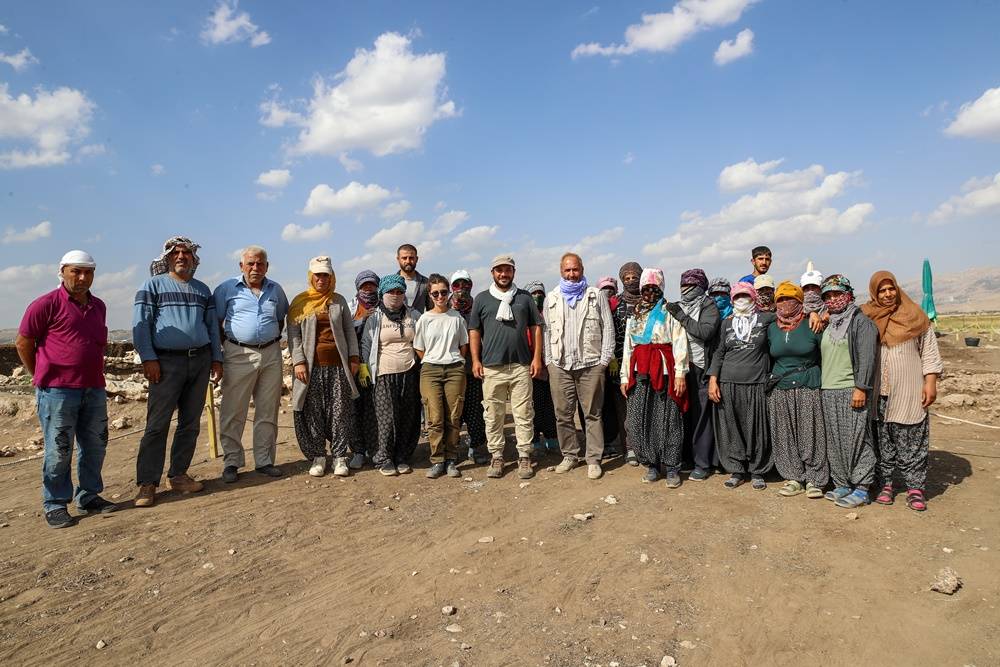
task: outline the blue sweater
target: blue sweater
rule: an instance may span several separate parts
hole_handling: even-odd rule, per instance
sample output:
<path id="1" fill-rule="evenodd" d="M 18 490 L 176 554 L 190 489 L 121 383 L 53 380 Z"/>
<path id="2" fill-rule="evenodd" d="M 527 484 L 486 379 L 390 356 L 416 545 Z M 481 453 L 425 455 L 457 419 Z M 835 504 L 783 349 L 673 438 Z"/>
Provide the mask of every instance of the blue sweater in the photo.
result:
<path id="1" fill-rule="evenodd" d="M 186 283 L 174 279 L 165 273 L 146 280 L 135 296 L 133 320 L 133 342 L 142 362 L 159 359 L 155 349 L 176 350 L 197 348 L 210 344 L 213 361 L 222 361 L 219 327 L 211 291 L 200 280 L 192 279 Z"/>

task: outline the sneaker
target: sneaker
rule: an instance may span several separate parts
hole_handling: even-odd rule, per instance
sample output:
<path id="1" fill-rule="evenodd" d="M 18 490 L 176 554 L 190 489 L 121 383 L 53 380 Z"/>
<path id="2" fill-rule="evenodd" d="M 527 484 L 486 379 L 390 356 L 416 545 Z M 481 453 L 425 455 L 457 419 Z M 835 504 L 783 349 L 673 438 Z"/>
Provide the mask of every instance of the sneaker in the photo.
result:
<path id="1" fill-rule="evenodd" d="M 405 474 L 409 474 L 412 472 L 412 468 L 409 464 L 405 462 L 400 462 L 396 466 L 397 473 L 401 475 Z"/>
<path id="2" fill-rule="evenodd" d="M 173 490 L 183 493 L 193 493 L 202 491 L 204 487 L 203 483 L 194 479 L 185 473 L 167 478 L 168 486 Z"/>
<path id="3" fill-rule="evenodd" d="M 628 465 L 635 467 L 639 466 L 639 462 L 636 455 L 633 451 L 629 450 L 626 454 L 625 461 Z"/>
<path id="4" fill-rule="evenodd" d="M 76 519 L 70 515 L 65 507 L 61 507 L 45 513 L 45 518 L 47 523 L 50 527 L 58 529 L 72 526 L 76 523 Z"/>
<path id="5" fill-rule="evenodd" d="M 603 475 L 603 471 L 601 465 L 596 463 L 594 464 L 588 464 L 588 472 L 587 474 L 589 479 L 594 480 L 599 479 Z"/>
<path id="6" fill-rule="evenodd" d="M 155 498 L 156 486 L 152 484 L 139 485 L 138 493 L 134 501 L 134 507 L 152 507 L 155 503 Z"/>
<path id="7" fill-rule="evenodd" d="M 502 456 L 493 456 L 490 462 L 487 472 L 487 478 L 498 478 L 502 477 L 503 473 L 504 460 Z"/>
<path id="8" fill-rule="evenodd" d="M 678 488 L 682 485 L 682 481 L 679 472 L 675 470 L 669 470 L 666 474 L 666 484 L 667 488 L 673 489 Z"/>
<path id="9" fill-rule="evenodd" d="M 709 473 L 706 469 L 696 468 L 689 474 L 688 479 L 691 481 L 703 481 L 709 477 Z"/>
<path id="10" fill-rule="evenodd" d="M 350 475 L 347 459 L 346 457 L 336 457 L 334 460 L 334 466 L 333 475 L 340 477 L 346 477 Z"/>
<path id="11" fill-rule="evenodd" d="M 648 466 L 646 472 L 643 476 L 642 481 L 644 483 L 652 483 L 657 481 L 660 477 L 659 472 L 655 466 Z"/>
<path id="12" fill-rule="evenodd" d="M 454 478 L 458 478 L 462 477 L 462 473 L 458 468 L 456 461 L 452 460 L 445 460 L 446 472 L 447 476 Z"/>
<path id="13" fill-rule="evenodd" d="M 565 473 L 570 471 L 577 466 L 577 460 L 573 457 L 565 456 L 562 460 L 556 467 L 555 472 L 559 474 Z"/>
<path id="14" fill-rule="evenodd" d="M 118 506 L 104 499 L 100 496 L 96 495 L 85 504 L 77 509 L 81 515 L 94 514 L 106 514 L 114 512 L 118 510 Z"/>
<path id="15" fill-rule="evenodd" d="M 238 479 L 238 470 L 236 466 L 225 466 L 222 475 L 222 481 L 226 483 L 235 483 Z"/>
<path id="16" fill-rule="evenodd" d="M 545 440 L 545 446 L 548 452 L 555 454 L 560 454 L 561 452 L 557 438 L 550 438 Z"/>
<path id="17" fill-rule="evenodd" d="M 353 470 L 358 470 L 362 469 L 365 463 L 366 459 L 365 455 L 361 453 L 355 453 L 349 462 L 348 467 Z"/>
<path id="18" fill-rule="evenodd" d="M 492 458 L 490 454 L 478 448 L 469 448 L 469 458 L 474 461 L 475 464 L 480 465 L 485 465 L 490 463 Z"/>
<path id="19" fill-rule="evenodd" d="M 531 464 L 531 461 L 529 457 L 519 457 L 518 462 L 518 477 L 521 479 L 531 479 L 534 475 L 534 471 Z"/>
<path id="20" fill-rule="evenodd" d="M 325 455 L 316 457 L 313 459 L 313 463 L 308 472 L 312 477 L 321 477 L 325 474 L 327 466 L 327 460 Z"/>
<path id="21" fill-rule="evenodd" d="M 852 490 L 850 487 L 836 487 L 836 488 L 823 494 L 825 499 L 835 502 L 850 494 Z"/>
<path id="22" fill-rule="evenodd" d="M 255 471 L 260 474 L 274 478 L 276 478 L 284 476 L 284 472 L 278 467 L 272 464 L 258 467 L 256 467 Z"/>
<path id="23" fill-rule="evenodd" d="M 387 462 L 379 466 L 379 472 L 384 476 L 394 476 L 398 475 L 396 466 L 390 462 Z"/>
<path id="24" fill-rule="evenodd" d="M 426 477 L 431 479 L 435 479 L 445 474 L 446 467 L 444 462 L 439 463 L 435 463 L 428 469 L 426 473 Z"/>

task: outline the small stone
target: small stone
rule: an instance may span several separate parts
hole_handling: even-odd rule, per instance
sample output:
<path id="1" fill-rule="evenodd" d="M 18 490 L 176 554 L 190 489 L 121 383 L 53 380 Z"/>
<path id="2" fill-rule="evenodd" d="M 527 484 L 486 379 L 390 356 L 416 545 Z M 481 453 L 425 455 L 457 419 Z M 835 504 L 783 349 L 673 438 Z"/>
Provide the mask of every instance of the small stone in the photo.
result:
<path id="1" fill-rule="evenodd" d="M 660 667 L 676 667 L 677 663 L 675 657 L 668 655 L 664 655 L 660 662 Z"/>
<path id="2" fill-rule="evenodd" d="M 210 562 L 207 562 L 203 564 L 202 568 L 208 570 L 214 569 L 214 564 Z"/>
<path id="3" fill-rule="evenodd" d="M 448 616 L 454 615 L 457 611 L 456 607 L 450 605 L 446 605 L 441 608 L 441 614 Z"/>
<path id="4" fill-rule="evenodd" d="M 460 649 L 463 650 L 470 650 L 473 646 L 464 642 L 460 644 Z"/>
<path id="5" fill-rule="evenodd" d="M 146 575 L 152 575 L 155 573 L 155 569 L 150 567 L 146 567 L 144 571 Z"/>
<path id="6" fill-rule="evenodd" d="M 648 563 L 649 559 L 649 556 L 645 553 L 641 553 L 641 554 L 639 559 L 642 564 Z"/>
<path id="7" fill-rule="evenodd" d="M 490 536 L 483 536 L 478 539 L 478 542 L 486 544 L 486 543 L 490 543 L 494 542 L 494 537 Z"/>
<path id="8" fill-rule="evenodd" d="M 361 631 L 359 634 L 359 638 L 366 638 L 368 635 L 369 634 L 365 631 Z"/>
<path id="9" fill-rule="evenodd" d="M 954 551 L 953 549 L 948 547 L 944 547 L 942 550 L 944 553 L 949 554 L 953 553 Z"/>
<path id="10" fill-rule="evenodd" d="M 472 482 L 473 480 L 473 478 L 468 476 L 463 478 L 463 482 Z"/>
<path id="11" fill-rule="evenodd" d="M 365 505 L 373 505 L 373 500 L 371 499 L 367 499 L 363 501 Z"/>
<path id="12" fill-rule="evenodd" d="M 106 641 L 102 639 L 96 643 L 96 648 L 100 650 L 105 648 L 107 645 Z"/>
<path id="13" fill-rule="evenodd" d="M 850 512 L 845 515 L 845 519 L 848 520 L 856 520 L 859 518 L 859 514 L 856 512 Z"/>
<path id="14" fill-rule="evenodd" d="M 231 556 L 236 554 L 236 550 L 234 549 L 229 549 L 228 552 L 229 556 L 230 554 Z"/>
<path id="15" fill-rule="evenodd" d="M 463 630 L 462 626 L 458 624 L 451 624 L 445 627 L 445 631 L 451 633 L 461 633 Z"/>
<path id="16" fill-rule="evenodd" d="M 694 649 L 698 646 L 693 642 L 689 640 L 684 640 L 679 643 L 679 647 L 686 649 Z"/>
<path id="17" fill-rule="evenodd" d="M 612 495 L 607 496 L 602 499 L 606 504 L 615 505 L 619 502 L 616 496 Z"/>
<path id="18" fill-rule="evenodd" d="M 930 586 L 930 590 L 948 595 L 952 595 L 959 590 L 962 585 L 962 581 L 956 572 L 951 567 L 945 567 L 940 570 L 936 578 Z"/>
<path id="19" fill-rule="evenodd" d="M 460 572 L 460 570 L 456 568 L 450 568 L 449 571 L 450 574 L 459 574 Z"/>
<path id="20" fill-rule="evenodd" d="M 373 634 L 376 638 L 384 638 L 386 635 L 386 631 L 382 629 L 378 629 L 380 630 L 376 630 Z"/>
<path id="21" fill-rule="evenodd" d="M 133 560 L 133 556 L 127 555 L 122 557 L 119 560 L 120 563 L 123 563 L 128 562 Z"/>
<path id="22" fill-rule="evenodd" d="M 554 608 L 554 612 L 557 614 L 561 614 L 562 612 L 561 608 L 557 606 L 557 607 Z"/>
<path id="23" fill-rule="evenodd" d="M 127 416 L 122 416 L 110 422 L 111 427 L 116 430 L 123 430 L 129 428 L 133 425 L 131 419 Z"/>
<path id="24" fill-rule="evenodd" d="M 111 497 L 113 499 L 119 499 L 121 495 L 120 493 L 115 493 L 117 494 L 112 494 Z"/>
<path id="25" fill-rule="evenodd" d="M 5 528 L 10 526 L 10 524 L 6 522 L 0 522 L 0 528 Z"/>
<path id="26" fill-rule="evenodd" d="M 589 520 L 593 518 L 594 514 L 590 512 L 582 513 L 574 514 L 572 518 L 578 521 L 584 522 Z"/>
<path id="27" fill-rule="evenodd" d="M 353 662 L 353 658 L 349 656 L 348 656 L 344 658 L 343 659 L 343 664 L 349 664 Z"/>
<path id="28" fill-rule="evenodd" d="M 519 483 L 519 488 L 522 489 L 523 489 L 529 486 L 530 484 L 531 483 L 526 481 L 524 482 Z"/>
<path id="29" fill-rule="evenodd" d="M 550 466 L 546 468 L 546 472 L 555 472 L 555 466 Z"/>
<path id="30" fill-rule="evenodd" d="M 418 615 L 414 614 L 410 616 L 410 620 L 416 620 L 418 617 Z"/>

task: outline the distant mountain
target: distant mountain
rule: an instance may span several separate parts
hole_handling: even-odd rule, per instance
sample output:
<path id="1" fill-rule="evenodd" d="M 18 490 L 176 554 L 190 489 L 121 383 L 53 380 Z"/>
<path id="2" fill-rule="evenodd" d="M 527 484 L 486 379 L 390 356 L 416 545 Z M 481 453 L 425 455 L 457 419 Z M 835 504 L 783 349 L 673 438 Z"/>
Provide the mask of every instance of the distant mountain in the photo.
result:
<path id="1" fill-rule="evenodd" d="M 132 334 L 131 330 L 119 329 L 109 331 L 108 340 L 114 342 L 132 342 Z M 0 329 L 0 345 L 12 344 L 17 336 L 17 328 L 10 328 L 6 329 Z"/>
<path id="2" fill-rule="evenodd" d="M 935 275 L 933 288 L 936 309 L 940 313 L 973 312 L 978 311 L 1000 311 L 1000 267 L 978 267 L 955 273 Z M 923 295 L 921 278 L 905 281 L 902 286 L 909 296 L 919 304 Z"/>

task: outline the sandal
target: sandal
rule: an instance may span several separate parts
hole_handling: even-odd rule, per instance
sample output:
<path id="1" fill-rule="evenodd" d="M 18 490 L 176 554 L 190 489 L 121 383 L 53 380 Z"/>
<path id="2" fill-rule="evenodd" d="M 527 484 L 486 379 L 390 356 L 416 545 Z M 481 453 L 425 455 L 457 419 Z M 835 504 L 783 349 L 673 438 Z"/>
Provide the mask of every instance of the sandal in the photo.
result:
<path id="1" fill-rule="evenodd" d="M 746 481 L 742 475 L 737 474 L 733 474 L 724 482 L 724 486 L 727 488 L 733 489 L 745 483 Z"/>
<path id="2" fill-rule="evenodd" d="M 805 490 L 799 481 L 787 480 L 783 486 L 778 492 L 778 494 L 785 497 L 789 497 L 802 494 Z"/>
<path id="3" fill-rule="evenodd" d="M 766 483 L 763 477 L 752 477 L 752 488 L 755 490 L 762 490 L 766 489 Z"/>
<path id="4" fill-rule="evenodd" d="M 850 487 L 837 487 L 832 490 L 825 493 L 823 498 L 835 502 L 850 494 L 852 490 Z"/>
<path id="5" fill-rule="evenodd" d="M 875 501 L 876 503 L 884 505 L 892 505 L 894 502 L 894 496 L 892 484 L 886 484 L 881 490 Z"/>
<path id="6" fill-rule="evenodd" d="M 852 509 L 869 504 L 871 502 L 867 492 L 865 489 L 855 489 L 853 492 L 839 499 L 835 502 L 836 506 L 849 509 Z"/>
<path id="7" fill-rule="evenodd" d="M 922 490 L 916 489 L 911 489 L 907 491 L 907 496 L 906 503 L 907 507 L 915 511 L 921 512 L 927 509 L 926 502 Z"/>
<path id="8" fill-rule="evenodd" d="M 818 499 L 823 498 L 823 492 L 822 487 L 813 484 L 810 482 L 806 484 L 805 494 L 807 498 L 812 499 Z"/>

